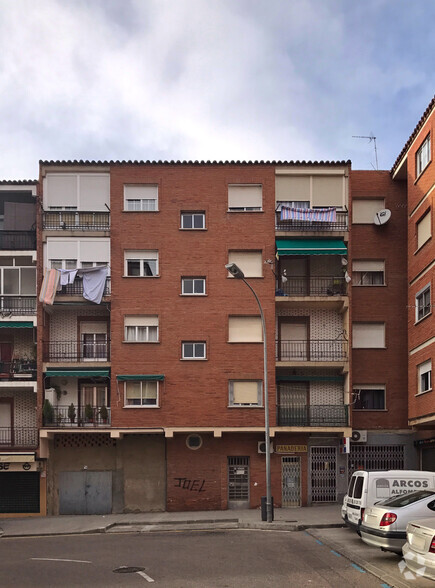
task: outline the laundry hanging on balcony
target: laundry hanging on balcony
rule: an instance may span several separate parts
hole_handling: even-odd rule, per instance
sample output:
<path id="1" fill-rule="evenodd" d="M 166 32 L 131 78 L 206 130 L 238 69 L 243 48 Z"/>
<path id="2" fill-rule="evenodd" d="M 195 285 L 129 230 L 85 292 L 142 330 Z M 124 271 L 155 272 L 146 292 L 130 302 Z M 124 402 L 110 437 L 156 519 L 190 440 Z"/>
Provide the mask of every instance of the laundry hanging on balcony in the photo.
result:
<path id="1" fill-rule="evenodd" d="M 296 220 L 318 222 L 336 222 L 336 211 L 335 207 L 310 209 L 311 208 L 299 208 L 282 206 L 280 218 L 282 220 Z"/>
<path id="2" fill-rule="evenodd" d="M 77 268 L 69 270 L 59 269 L 49 269 L 44 276 L 39 299 L 41 303 L 52 305 L 57 291 L 60 291 L 64 285 L 72 284 L 77 277 L 83 278 L 83 298 L 100 305 L 104 293 L 108 269 L 107 264 L 90 268 Z"/>

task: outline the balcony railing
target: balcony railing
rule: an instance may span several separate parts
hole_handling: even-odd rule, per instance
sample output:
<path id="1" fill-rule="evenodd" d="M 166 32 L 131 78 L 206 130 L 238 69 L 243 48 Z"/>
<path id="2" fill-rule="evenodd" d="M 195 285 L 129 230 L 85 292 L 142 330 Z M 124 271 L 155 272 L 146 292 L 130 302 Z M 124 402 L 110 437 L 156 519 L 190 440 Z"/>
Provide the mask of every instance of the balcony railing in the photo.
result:
<path id="1" fill-rule="evenodd" d="M 87 427 L 105 427 L 110 425 L 111 421 L 111 411 L 110 407 L 106 407 L 107 413 L 107 419 L 103 419 L 101 415 L 101 407 L 97 406 L 92 406 L 91 408 L 92 414 L 84 407 L 75 407 L 75 417 L 72 419 L 69 415 L 69 406 L 64 406 L 58 405 L 57 407 L 53 407 L 53 412 L 51 417 L 44 416 L 43 420 L 44 427 L 64 427 L 68 428 Z"/>
<path id="2" fill-rule="evenodd" d="M 276 214 L 275 230 L 291 232 L 294 231 L 305 231 L 312 232 L 325 231 L 329 232 L 334 231 L 348 231 L 348 212 L 336 212 L 336 222 L 330 222 L 307 221 L 303 220 L 280 220 L 280 213 Z"/>
<path id="3" fill-rule="evenodd" d="M 348 426 L 348 405 L 319 405 L 303 406 L 292 403 L 277 407 L 277 418 L 278 426 L 300 426 L 323 427 L 335 427 Z"/>
<path id="4" fill-rule="evenodd" d="M 36 361 L 32 361 L 24 359 L 15 359 L 12 361 L 0 361 L 0 381 L 9 380 L 20 380 L 18 379 L 29 380 L 36 379 L 36 374 L 37 366 Z"/>
<path id="5" fill-rule="evenodd" d="M 12 315 L 31 315 L 36 314 L 36 296 L 0 296 L 0 313 L 6 313 Z"/>
<path id="6" fill-rule="evenodd" d="M 83 282 L 81 278 L 76 278 L 74 282 L 71 284 L 64 285 L 61 290 L 57 292 L 57 296 L 61 295 L 74 296 L 83 296 Z M 107 276 L 103 296 L 109 296 L 111 291 L 110 285 L 111 287 L 110 277 Z"/>
<path id="7" fill-rule="evenodd" d="M 0 250 L 36 250 L 36 231 L 8 231 L 0 230 Z"/>
<path id="8" fill-rule="evenodd" d="M 109 341 L 103 342 L 86 343 L 84 342 L 78 343 L 73 341 L 53 341 L 43 343 L 43 347 L 44 361 L 53 362 L 70 362 L 109 361 L 110 349 Z"/>
<path id="9" fill-rule="evenodd" d="M 340 339 L 332 340 L 296 340 L 288 341 L 282 340 L 276 342 L 276 361 L 342 361 L 347 359 L 348 353 L 348 341 Z"/>
<path id="10" fill-rule="evenodd" d="M 297 276 L 287 276 L 287 281 L 282 284 L 280 288 L 276 290 L 276 296 L 329 296 L 346 295 L 346 282 L 343 276 L 336 277 L 328 276 L 317 276 L 313 277 Z"/>
<path id="11" fill-rule="evenodd" d="M 110 212 L 78 211 L 45 211 L 43 214 L 43 229 L 52 230 L 101 231 L 105 231 L 110 229 Z"/>
<path id="12" fill-rule="evenodd" d="M 38 447 L 38 427 L 0 427 L 0 448 L 34 448 Z"/>

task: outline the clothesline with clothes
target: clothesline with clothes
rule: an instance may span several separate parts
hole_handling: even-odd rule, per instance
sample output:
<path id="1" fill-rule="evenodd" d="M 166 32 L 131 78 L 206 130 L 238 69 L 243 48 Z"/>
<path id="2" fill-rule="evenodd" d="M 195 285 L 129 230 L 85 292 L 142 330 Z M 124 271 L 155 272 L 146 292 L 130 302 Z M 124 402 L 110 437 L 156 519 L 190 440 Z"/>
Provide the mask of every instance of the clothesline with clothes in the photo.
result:
<path id="1" fill-rule="evenodd" d="M 314 222 L 336 222 L 336 210 L 334 207 L 322 208 L 317 208 L 313 209 L 309 208 L 301 208 L 281 206 L 280 217 L 281 220 L 298 220 Z"/>
<path id="2" fill-rule="evenodd" d="M 61 290 L 63 286 L 74 283 L 77 277 L 82 278 L 83 282 L 83 298 L 100 305 L 104 293 L 108 271 L 108 265 L 100 265 L 90 268 L 76 268 L 68 270 L 62 269 L 47 269 L 42 284 L 39 299 L 43 304 L 52 305 L 57 292 Z"/>

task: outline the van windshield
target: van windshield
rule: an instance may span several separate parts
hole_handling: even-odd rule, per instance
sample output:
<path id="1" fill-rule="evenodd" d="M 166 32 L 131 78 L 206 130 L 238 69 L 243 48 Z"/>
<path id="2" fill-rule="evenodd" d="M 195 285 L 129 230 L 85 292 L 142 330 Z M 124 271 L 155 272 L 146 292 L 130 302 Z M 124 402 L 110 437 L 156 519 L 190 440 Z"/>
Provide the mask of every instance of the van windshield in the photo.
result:
<path id="1" fill-rule="evenodd" d="M 398 496 L 392 497 L 377 503 L 377 506 L 382 505 L 382 506 L 403 507 L 414 503 L 418 501 L 432 496 L 435 498 L 435 491 L 427 490 L 422 490 Z"/>
<path id="2" fill-rule="evenodd" d="M 362 496 L 363 485 L 364 481 L 364 477 L 359 475 L 356 479 L 354 490 L 353 498 L 360 499 Z"/>
<path id="3" fill-rule="evenodd" d="M 352 497 L 352 495 L 356 479 L 356 476 L 353 475 L 351 478 L 349 485 L 348 492 L 348 496 L 351 497 Z"/>

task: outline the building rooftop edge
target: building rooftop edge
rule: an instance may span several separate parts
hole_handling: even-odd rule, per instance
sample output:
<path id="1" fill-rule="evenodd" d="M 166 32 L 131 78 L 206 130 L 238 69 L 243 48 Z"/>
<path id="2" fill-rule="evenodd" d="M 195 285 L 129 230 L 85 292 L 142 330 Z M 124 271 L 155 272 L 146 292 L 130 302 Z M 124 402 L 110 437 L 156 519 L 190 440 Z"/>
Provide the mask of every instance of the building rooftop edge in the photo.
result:
<path id="1" fill-rule="evenodd" d="M 24 180 L 1 180 L 0 178 L 0 185 L 36 185 L 39 183 L 38 180 L 32 180 L 28 179 Z"/>
<path id="2" fill-rule="evenodd" d="M 222 161 L 200 160 L 111 160 L 107 161 L 99 160 L 40 160 L 39 164 L 44 166 L 57 165 L 128 165 L 213 165 L 299 165 L 351 165 L 351 160 L 333 161 L 293 161 L 271 160 L 255 160 L 251 161 L 229 160 Z"/>

